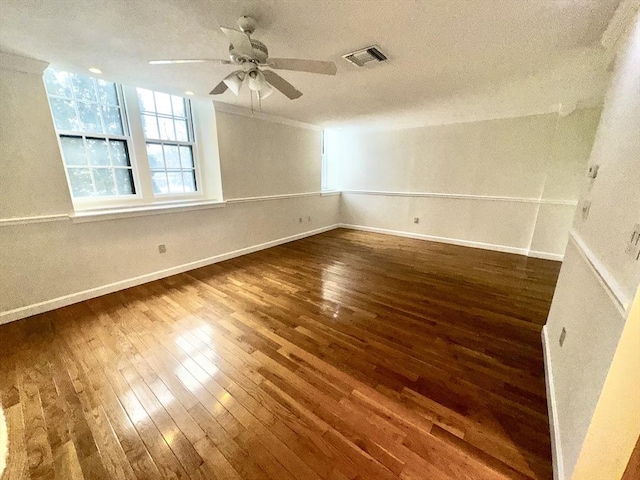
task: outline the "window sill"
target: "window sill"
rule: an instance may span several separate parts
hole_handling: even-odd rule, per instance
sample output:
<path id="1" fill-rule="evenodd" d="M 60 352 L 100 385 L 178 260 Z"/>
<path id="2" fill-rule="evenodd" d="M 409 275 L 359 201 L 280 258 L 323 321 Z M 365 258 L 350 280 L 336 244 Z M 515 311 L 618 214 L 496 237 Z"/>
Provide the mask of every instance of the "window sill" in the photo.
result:
<path id="1" fill-rule="evenodd" d="M 140 206 L 109 209 L 80 211 L 69 216 L 73 223 L 82 223 L 112 220 L 126 218 L 164 214 L 225 207 L 227 202 L 216 200 L 208 200 L 206 201 L 169 203 Z"/>

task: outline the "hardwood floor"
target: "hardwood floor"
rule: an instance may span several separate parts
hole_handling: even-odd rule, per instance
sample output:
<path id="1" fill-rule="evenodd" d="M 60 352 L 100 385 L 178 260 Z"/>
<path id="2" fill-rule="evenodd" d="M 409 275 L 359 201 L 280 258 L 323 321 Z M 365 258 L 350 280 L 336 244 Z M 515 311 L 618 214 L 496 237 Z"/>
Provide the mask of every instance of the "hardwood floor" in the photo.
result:
<path id="1" fill-rule="evenodd" d="M 549 308 L 560 264 L 526 257 L 356 231 L 336 230 L 67 307 L 0 327 L 0 393 L 9 427 L 9 461 L 5 478 L 90 479 L 175 478 L 307 480 L 552 478 L 540 332 Z"/>

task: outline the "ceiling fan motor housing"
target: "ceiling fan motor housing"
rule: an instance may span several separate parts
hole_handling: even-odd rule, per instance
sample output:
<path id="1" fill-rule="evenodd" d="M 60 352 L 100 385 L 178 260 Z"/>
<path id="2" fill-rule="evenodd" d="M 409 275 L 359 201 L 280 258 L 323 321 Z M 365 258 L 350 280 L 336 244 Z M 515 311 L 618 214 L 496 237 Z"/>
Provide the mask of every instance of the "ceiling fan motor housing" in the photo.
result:
<path id="1" fill-rule="evenodd" d="M 237 63 L 241 63 L 253 60 L 261 64 L 266 63 L 268 56 L 268 50 L 265 44 L 255 39 L 249 38 L 253 49 L 253 58 L 250 58 L 235 51 L 233 45 L 229 44 L 229 51 L 231 60 Z"/>

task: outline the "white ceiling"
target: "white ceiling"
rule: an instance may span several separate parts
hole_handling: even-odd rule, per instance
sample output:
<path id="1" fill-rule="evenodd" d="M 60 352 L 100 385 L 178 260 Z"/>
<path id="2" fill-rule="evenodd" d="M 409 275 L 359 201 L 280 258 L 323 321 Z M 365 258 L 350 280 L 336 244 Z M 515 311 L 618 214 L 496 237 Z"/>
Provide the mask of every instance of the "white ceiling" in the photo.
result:
<path id="1" fill-rule="evenodd" d="M 234 67 L 208 64 L 148 66 L 149 59 L 214 57 L 226 59 L 228 43 L 218 26 L 235 26 L 236 18 L 247 13 L 260 21 L 254 37 L 266 43 L 272 56 L 332 60 L 339 66 L 336 77 L 284 71 L 280 74 L 305 94 L 292 102 L 277 92 L 262 103 L 262 112 L 322 126 L 361 123 L 409 124 L 413 122 L 435 122 L 446 117 L 487 116 L 541 110 L 560 102 L 594 102 L 600 98 L 607 78 L 600 57 L 599 41 L 620 0 L 220 0 L 157 0 L 135 1 L 113 0 L 1 0 L 0 5 L 0 49 L 50 62 L 56 66 L 86 73 L 87 67 L 100 67 L 106 79 L 183 94 L 188 89 L 204 96 Z M 340 58 L 342 54 L 372 44 L 378 44 L 391 60 L 371 69 L 358 69 Z M 248 90 L 237 98 L 228 91 L 215 100 L 249 107 Z"/>

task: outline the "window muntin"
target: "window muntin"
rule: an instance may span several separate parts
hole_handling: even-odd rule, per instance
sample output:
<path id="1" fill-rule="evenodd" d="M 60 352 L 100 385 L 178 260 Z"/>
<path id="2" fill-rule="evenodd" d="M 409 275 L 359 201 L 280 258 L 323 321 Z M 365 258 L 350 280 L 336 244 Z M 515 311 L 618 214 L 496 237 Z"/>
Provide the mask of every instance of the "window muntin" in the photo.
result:
<path id="1" fill-rule="evenodd" d="M 99 79 L 56 70 L 49 68 L 44 71 L 44 80 L 56 130 L 58 134 L 71 194 L 75 200 L 90 197 L 128 197 L 136 194 L 129 144 L 130 139 L 125 121 L 125 116 L 119 88 L 116 84 Z"/>
<path id="2" fill-rule="evenodd" d="M 159 195 L 193 194 L 197 192 L 198 188 L 196 177 L 196 163 L 194 159 L 194 140 L 190 106 L 189 101 L 181 97 L 139 88 L 137 90 L 141 119 L 146 145 L 147 154 L 154 194 Z"/>

